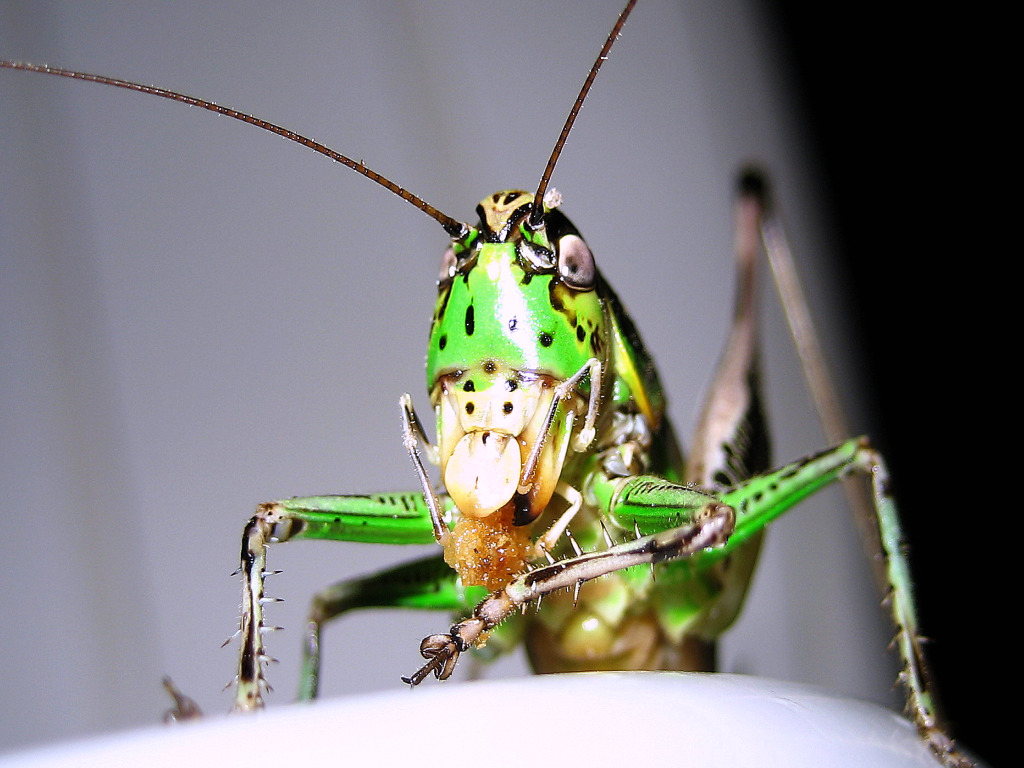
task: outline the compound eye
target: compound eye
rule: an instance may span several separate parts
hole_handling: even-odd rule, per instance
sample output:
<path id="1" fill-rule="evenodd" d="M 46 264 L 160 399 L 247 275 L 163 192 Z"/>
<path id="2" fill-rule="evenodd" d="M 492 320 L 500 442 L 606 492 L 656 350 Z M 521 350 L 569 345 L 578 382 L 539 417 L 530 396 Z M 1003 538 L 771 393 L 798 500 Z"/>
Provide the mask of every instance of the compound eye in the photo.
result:
<path id="1" fill-rule="evenodd" d="M 457 272 L 457 260 L 452 247 L 448 247 L 442 257 L 438 278 L 439 287 L 442 287 L 451 282 Z"/>
<path id="2" fill-rule="evenodd" d="M 562 237 L 558 242 L 558 269 L 561 280 L 570 288 L 577 290 L 587 290 L 593 288 L 596 280 L 596 268 L 593 256 L 588 246 L 579 236 L 570 234 Z"/>

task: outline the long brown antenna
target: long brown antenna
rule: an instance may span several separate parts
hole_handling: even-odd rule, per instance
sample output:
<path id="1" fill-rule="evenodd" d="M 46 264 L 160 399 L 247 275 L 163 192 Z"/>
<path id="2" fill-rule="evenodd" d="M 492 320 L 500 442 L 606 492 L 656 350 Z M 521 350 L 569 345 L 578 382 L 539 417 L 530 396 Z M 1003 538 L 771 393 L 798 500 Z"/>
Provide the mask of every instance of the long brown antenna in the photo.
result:
<path id="1" fill-rule="evenodd" d="M 468 229 L 464 224 L 446 215 L 420 198 L 362 163 L 333 150 L 314 140 L 278 125 L 218 104 L 165 89 L 110 77 L 92 74 L 56 67 L 0 59 L 0 67 L 55 75 L 108 85 L 157 96 L 197 107 L 229 117 L 268 131 L 295 142 L 346 166 L 370 179 L 420 210 L 443 226 L 452 237 L 462 237 Z"/>
<path id="2" fill-rule="evenodd" d="M 622 29 L 637 0 L 630 0 L 620 14 L 591 69 L 567 118 L 542 175 L 532 206 L 529 218 L 529 225 L 534 228 L 540 225 L 543 217 L 543 199 L 556 163 L 577 116 L 586 98 L 599 70 Z"/>

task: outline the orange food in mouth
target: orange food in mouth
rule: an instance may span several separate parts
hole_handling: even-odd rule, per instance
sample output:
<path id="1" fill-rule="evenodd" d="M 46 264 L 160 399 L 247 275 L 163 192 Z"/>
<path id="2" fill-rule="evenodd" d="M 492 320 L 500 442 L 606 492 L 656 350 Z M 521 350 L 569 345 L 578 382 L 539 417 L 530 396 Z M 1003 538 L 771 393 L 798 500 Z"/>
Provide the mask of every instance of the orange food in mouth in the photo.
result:
<path id="1" fill-rule="evenodd" d="M 483 518 L 463 518 L 458 521 L 444 548 L 445 561 L 458 572 L 463 584 L 467 586 L 480 585 L 492 590 L 500 589 L 515 577 L 524 572 L 526 563 L 532 544 L 530 534 L 531 526 L 513 526 L 514 504 L 509 504 L 497 512 Z"/>

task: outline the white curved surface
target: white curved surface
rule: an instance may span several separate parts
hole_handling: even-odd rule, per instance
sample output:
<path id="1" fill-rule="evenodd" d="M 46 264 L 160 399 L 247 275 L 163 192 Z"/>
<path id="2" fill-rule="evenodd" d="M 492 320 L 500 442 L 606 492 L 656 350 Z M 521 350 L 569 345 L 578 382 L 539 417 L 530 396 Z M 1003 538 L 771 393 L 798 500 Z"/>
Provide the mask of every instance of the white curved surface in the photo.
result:
<path id="1" fill-rule="evenodd" d="M 539 759 L 549 764 L 605 765 L 637 761 L 737 768 L 748 766 L 885 766 L 889 768 L 935 768 L 936 763 L 907 720 L 877 705 L 835 697 L 813 687 L 739 675 L 670 673 L 606 673 L 541 676 L 534 678 L 441 685 L 278 708 L 249 717 L 223 716 L 171 727 L 156 727 L 14 755 L 0 763 L 3 768 L 133 765 L 162 766 L 235 764 L 249 754 L 265 765 L 310 765 L 367 760 L 388 765 L 425 765 L 435 761 L 519 765 Z"/>

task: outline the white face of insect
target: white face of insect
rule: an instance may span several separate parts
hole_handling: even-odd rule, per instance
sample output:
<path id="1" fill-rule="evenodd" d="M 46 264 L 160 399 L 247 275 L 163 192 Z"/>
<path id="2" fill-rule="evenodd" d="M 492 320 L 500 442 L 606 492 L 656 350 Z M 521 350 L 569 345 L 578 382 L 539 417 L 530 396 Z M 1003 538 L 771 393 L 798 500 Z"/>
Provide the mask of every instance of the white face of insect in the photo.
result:
<path id="1" fill-rule="evenodd" d="M 9 512 L 0 551 L 8 581 L 0 597 L 4 634 L 0 686 L 7 698 L 0 743 L 9 746 L 152 722 L 166 705 L 158 680 L 166 672 L 211 712 L 229 706 L 216 692 L 233 673 L 231 653 L 215 650 L 234 629 L 238 585 L 231 577 L 242 525 L 257 502 L 298 494 L 417 488 L 402 448 L 395 404 L 405 390 L 424 408 L 420 382 L 442 232 L 422 214 L 344 169 L 252 128 L 150 97 L 0 70 L 0 236 L 3 246 L 0 384 L 0 479 Z M 619 9 L 619 0 L 598 3 L 510 6 L 506 2 L 346 5 L 324 2 L 267 3 L 262 9 L 221 3 L 198 22 L 189 6 L 110 3 L 100 7 L 5 3 L 0 8 L 0 56 L 64 65 L 183 90 L 291 126 L 367 162 L 453 216 L 468 220 L 482 192 L 535 183 L 577 90 Z M 732 297 L 730 196 L 732 175 L 743 160 L 757 156 L 782 183 L 781 200 L 801 254 L 828 252 L 800 217 L 814 192 L 803 175 L 766 48 L 745 3 L 645 3 L 638 8 L 600 76 L 555 174 L 566 212 L 583 231 L 654 355 L 683 436 L 726 333 Z M 886 640 L 868 636 L 862 653 L 820 639 L 785 607 L 758 602 L 762 590 L 805 605 L 811 616 L 830 614 L 855 565 L 830 588 L 807 551 L 845 552 L 857 559 L 858 545 L 826 543 L 836 522 L 817 505 L 772 531 L 749 609 L 759 643 L 724 655 L 725 664 L 809 680 L 798 658 L 835 648 L 817 667 L 852 672 L 818 681 L 865 698 L 889 689 L 888 670 L 863 689 L 864 668 L 881 659 Z M 275 637 L 277 701 L 289 699 L 307 596 L 332 581 L 412 557 L 407 548 L 296 544 L 274 549 L 270 594 L 289 598 L 267 616 L 290 630 Z M 416 662 L 415 645 L 437 618 L 394 613 L 382 638 L 380 615 L 347 618 L 331 634 L 324 675 L 328 694 L 390 686 Z M 821 447 L 821 435 L 788 431 L 813 422 L 778 315 L 770 311 L 764 354 L 777 460 Z M 828 306 L 828 292 L 811 285 L 818 311 Z M 874 617 L 872 597 L 848 609 Z M 813 541 L 785 543 L 802 526 Z M 780 648 L 761 648 L 774 631 Z M 511 106 L 525 93 L 529 110 Z"/>

